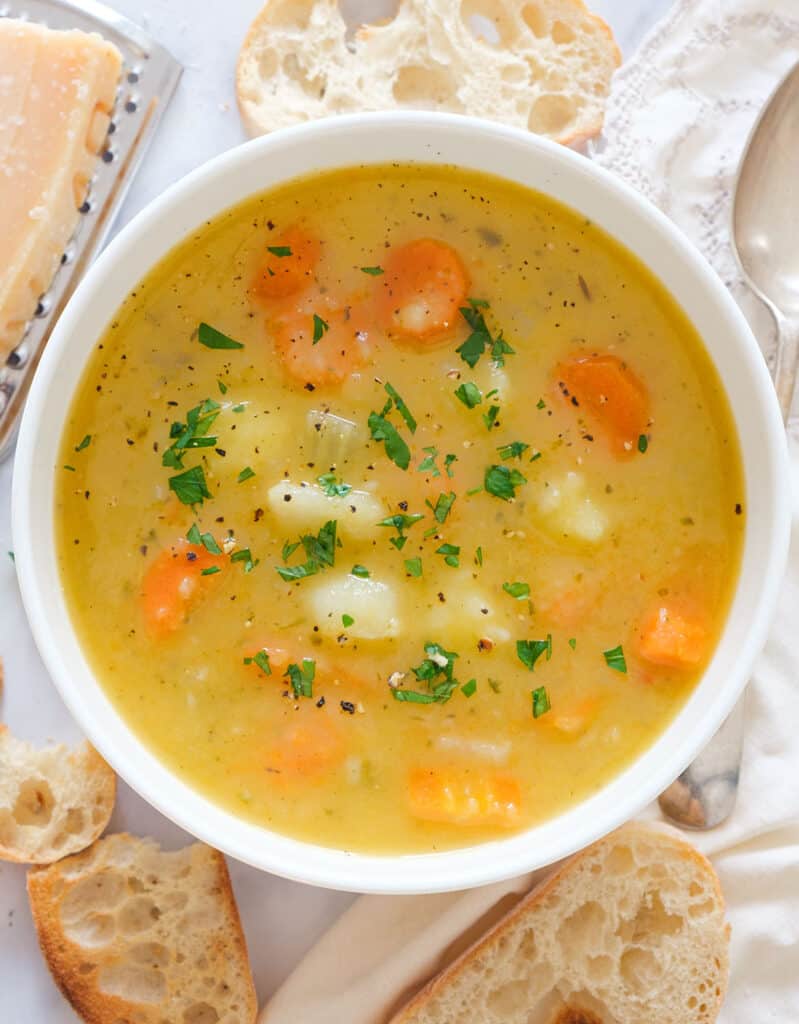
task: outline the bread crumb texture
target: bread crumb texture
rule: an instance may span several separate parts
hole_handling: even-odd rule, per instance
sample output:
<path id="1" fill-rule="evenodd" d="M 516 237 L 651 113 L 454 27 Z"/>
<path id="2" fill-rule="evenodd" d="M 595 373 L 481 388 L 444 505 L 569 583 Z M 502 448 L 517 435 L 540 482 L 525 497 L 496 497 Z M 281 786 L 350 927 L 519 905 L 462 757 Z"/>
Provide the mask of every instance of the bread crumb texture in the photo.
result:
<path id="1" fill-rule="evenodd" d="M 459 1024 L 470 1019 L 489 1024 L 705 1024 L 715 1021 L 727 983 L 729 930 L 717 878 L 709 861 L 669 830 L 633 823 L 575 857 L 527 897 L 472 948 L 421 991 L 390 1024 Z"/>
<path id="2" fill-rule="evenodd" d="M 244 125 L 252 136 L 301 122 L 340 113 L 394 109 L 432 109 L 479 116 L 513 125 L 563 143 L 576 144 L 600 132 L 611 78 L 622 59 L 609 27 L 577 0 L 401 0 L 394 18 L 349 32 L 336 0 L 269 0 L 253 23 L 242 46 L 237 69 L 237 92 Z"/>
<path id="3" fill-rule="evenodd" d="M 113 771 L 94 749 L 85 742 L 74 750 L 58 745 L 38 749 L 12 735 L 6 726 L 0 726 L 0 859 L 30 863 L 49 863 L 84 849 L 97 839 L 108 823 L 115 801 L 116 780 Z"/>
<path id="4" fill-rule="evenodd" d="M 225 863 L 221 853 L 199 843 L 174 852 L 162 852 L 155 842 L 117 833 L 99 841 L 89 849 L 48 868 L 31 869 L 28 878 L 28 893 L 40 944 L 56 982 L 82 1019 L 90 1024 L 252 1024 L 257 1007 L 245 942 Z"/>

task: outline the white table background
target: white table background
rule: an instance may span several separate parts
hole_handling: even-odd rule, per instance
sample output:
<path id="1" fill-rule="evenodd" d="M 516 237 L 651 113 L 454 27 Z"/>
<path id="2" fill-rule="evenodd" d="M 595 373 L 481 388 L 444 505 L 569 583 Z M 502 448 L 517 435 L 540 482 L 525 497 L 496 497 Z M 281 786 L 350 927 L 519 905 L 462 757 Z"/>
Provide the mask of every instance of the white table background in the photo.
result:
<path id="1" fill-rule="evenodd" d="M 181 61 L 185 69 L 180 85 L 118 219 L 118 228 L 173 182 L 213 156 L 242 142 L 245 137 L 237 114 L 233 80 L 236 55 L 248 25 L 261 5 L 260 0 L 151 0 L 143 5 L 137 0 L 106 0 L 110 5 L 146 29 Z M 310 946 L 352 899 L 350 894 L 321 890 L 290 882 L 229 861 L 249 948 L 260 1002 L 264 1002 Z M 81 736 L 50 681 L 37 654 L 20 604 L 13 565 L 6 552 L 12 549 L 10 522 L 11 461 L 0 466 L 0 655 L 5 665 L 5 687 L 0 699 L 0 716 L 18 736 L 35 741 L 76 741 Z M 16 1024 L 72 1024 L 77 1019 L 52 982 L 40 956 L 25 896 L 25 867 L 0 863 L 0 1021 Z M 630 55 L 645 32 L 669 7 L 671 0 L 589 0 L 590 6 L 610 23 L 625 56 Z M 110 830 L 153 836 L 172 848 L 191 840 L 121 783 Z M 390 0 L 378 3 L 383 12 Z M 356 0 L 341 4 L 352 9 Z"/>

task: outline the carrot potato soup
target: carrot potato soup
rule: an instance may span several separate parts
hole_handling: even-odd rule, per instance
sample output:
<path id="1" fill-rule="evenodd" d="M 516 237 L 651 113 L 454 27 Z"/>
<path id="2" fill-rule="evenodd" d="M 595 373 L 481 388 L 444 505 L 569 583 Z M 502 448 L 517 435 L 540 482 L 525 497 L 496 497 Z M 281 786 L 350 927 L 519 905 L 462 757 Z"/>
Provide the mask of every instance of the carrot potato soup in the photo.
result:
<path id="1" fill-rule="evenodd" d="M 71 410 L 58 469 L 57 516 L 62 580 L 81 642 L 105 690 L 138 736 L 183 780 L 242 818 L 303 840 L 368 853 L 424 852 L 482 842 L 551 818 L 597 790 L 651 744 L 685 701 L 712 655 L 737 575 L 743 535 L 742 476 L 736 433 L 719 379 L 694 329 L 663 288 L 635 258 L 582 216 L 520 186 L 460 169 L 408 164 L 360 167 L 311 176 L 251 198 L 205 224 L 177 247 L 131 292 L 95 350 Z"/>

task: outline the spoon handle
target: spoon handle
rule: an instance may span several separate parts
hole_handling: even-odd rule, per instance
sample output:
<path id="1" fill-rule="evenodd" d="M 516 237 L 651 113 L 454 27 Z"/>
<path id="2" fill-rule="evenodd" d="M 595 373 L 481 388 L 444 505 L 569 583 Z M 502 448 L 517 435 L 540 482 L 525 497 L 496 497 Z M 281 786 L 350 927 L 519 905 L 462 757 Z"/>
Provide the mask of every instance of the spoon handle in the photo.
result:
<path id="1" fill-rule="evenodd" d="M 799 366 L 799 319 L 788 317 L 772 308 L 777 329 L 777 349 L 774 373 L 774 384 L 783 419 L 787 424 L 791 409 Z"/>

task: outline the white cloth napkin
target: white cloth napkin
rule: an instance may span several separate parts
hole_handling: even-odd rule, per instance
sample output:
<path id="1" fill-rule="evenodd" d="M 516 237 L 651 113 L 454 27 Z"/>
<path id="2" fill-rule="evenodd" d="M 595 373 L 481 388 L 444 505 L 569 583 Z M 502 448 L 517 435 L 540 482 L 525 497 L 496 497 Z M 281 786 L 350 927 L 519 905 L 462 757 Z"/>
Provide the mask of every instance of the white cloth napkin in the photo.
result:
<path id="1" fill-rule="evenodd" d="M 729 244 L 730 193 L 746 137 L 763 103 L 782 76 L 799 58 L 799 0 L 680 0 L 615 78 L 602 145 L 592 155 L 658 204 L 702 250 L 739 301 L 769 356 L 774 348 L 773 324 L 740 280 Z M 771 636 L 747 694 L 748 721 L 738 805 L 732 818 L 718 829 L 691 837 L 713 860 L 721 878 L 732 924 L 731 983 L 720 1019 L 723 1024 L 799 1021 L 799 651 L 795 632 L 799 610 L 799 428 L 792 421 L 793 533 L 790 564 Z M 498 902 L 529 889 L 533 875 L 468 892 L 416 897 L 363 897 L 355 902 L 308 954 L 262 1012 L 259 1024 L 382 1024 L 404 996 L 459 953 L 475 928 L 483 928 Z"/>

